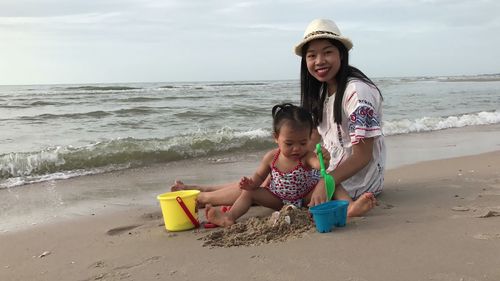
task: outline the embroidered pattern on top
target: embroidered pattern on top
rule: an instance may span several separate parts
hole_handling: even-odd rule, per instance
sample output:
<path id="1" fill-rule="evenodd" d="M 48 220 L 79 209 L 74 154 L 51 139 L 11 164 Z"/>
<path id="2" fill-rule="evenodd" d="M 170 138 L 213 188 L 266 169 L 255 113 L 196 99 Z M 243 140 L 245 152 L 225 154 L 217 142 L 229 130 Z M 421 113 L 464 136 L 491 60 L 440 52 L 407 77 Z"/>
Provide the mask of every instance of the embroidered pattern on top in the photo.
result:
<path id="1" fill-rule="evenodd" d="M 380 128 L 380 123 L 375 112 L 372 107 L 367 106 L 363 105 L 357 108 L 350 116 L 349 131 L 352 135 L 356 129 L 361 129 L 365 130 L 378 129 Z"/>

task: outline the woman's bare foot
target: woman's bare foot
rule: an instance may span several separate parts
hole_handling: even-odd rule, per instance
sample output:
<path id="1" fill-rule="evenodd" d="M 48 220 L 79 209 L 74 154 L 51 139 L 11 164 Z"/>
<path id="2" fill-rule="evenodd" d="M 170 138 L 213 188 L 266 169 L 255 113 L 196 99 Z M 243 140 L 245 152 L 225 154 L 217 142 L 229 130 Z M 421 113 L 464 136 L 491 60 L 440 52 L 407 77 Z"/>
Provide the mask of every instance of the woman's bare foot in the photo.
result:
<path id="1" fill-rule="evenodd" d="M 350 217 L 357 217 L 361 216 L 365 214 L 369 211 L 374 208 L 377 202 L 375 197 L 373 193 L 369 192 L 362 194 L 359 198 L 351 203 L 348 208 L 348 212 L 347 216 Z"/>
<path id="2" fill-rule="evenodd" d="M 170 187 L 171 191 L 190 190 L 198 190 L 204 192 L 208 192 L 215 191 L 222 188 L 226 187 L 225 185 L 217 186 L 213 186 L 193 185 L 187 185 L 183 183 L 183 182 L 179 180 L 175 180 L 173 185 Z"/>
<path id="3" fill-rule="evenodd" d="M 193 185 L 187 185 L 183 183 L 183 182 L 179 180 L 175 180 L 173 185 L 170 187 L 172 192 L 173 191 L 190 190 L 195 190 L 206 191 L 205 188 L 199 186 Z"/>
<path id="4" fill-rule="evenodd" d="M 228 227 L 234 224 L 235 222 L 230 216 L 229 214 L 225 213 L 218 207 L 212 207 L 214 206 L 208 204 L 205 208 L 206 208 L 206 216 L 208 221 L 214 224 L 225 227 Z"/>
<path id="5" fill-rule="evenodd" d="M 175 191 L 177 191 L 189 189 L 187 185 L 185 185 L 182 181 L 178 180 L 175 180 L 173 185 L 170 188 L 172 192 Z"/>

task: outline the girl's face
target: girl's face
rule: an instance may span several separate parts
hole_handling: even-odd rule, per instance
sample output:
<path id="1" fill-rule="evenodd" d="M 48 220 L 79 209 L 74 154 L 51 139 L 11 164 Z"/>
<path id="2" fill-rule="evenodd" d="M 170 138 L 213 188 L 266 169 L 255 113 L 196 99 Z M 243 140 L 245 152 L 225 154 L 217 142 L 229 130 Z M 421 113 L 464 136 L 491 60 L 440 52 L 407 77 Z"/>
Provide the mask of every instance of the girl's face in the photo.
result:
<path id="1" fill-rule="evenodd" d="M 319 81 L 329 83 L 335 83 L 335 78 L 340 68 L 341 63 L 340 54 L 338 48 L 331 44 L 331 42 L 325 39 L 317 39 L 310 42 L 307 49 L 306 54 L 306 62 L 309 73 Z"/>
<path id="2" fill-rule="evenodd" d="M 308 151 L 308 143 L 310 139 L 310 132 L 309 128 L 302 128 L 298 129 L 294 127 L 287 123 L 284 123 L 281 127 L 278 135 L 275 135 L 275 140 L 278 145 L 280 149 L 282 154 L 287 158 L 291 158 L 295 160 L 301 159 Z"/>

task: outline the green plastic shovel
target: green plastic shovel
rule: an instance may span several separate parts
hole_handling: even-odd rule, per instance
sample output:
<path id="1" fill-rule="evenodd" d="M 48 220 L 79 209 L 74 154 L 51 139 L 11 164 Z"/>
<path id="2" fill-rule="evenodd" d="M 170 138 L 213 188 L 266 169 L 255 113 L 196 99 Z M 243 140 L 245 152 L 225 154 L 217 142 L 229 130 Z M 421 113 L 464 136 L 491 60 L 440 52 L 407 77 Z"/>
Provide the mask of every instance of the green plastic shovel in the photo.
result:
<path id="1" fill-rule="evenodd" d="M 331 200 L 332 197 L 335 190 L 335 182 L 332 176 L 327 173 L 326 171 L 321 148 L 321 144 L 318 143 L 316 146 L 316 152 L 319 158 L 320 166 L 321 170 L 320 168 L 321 177 L 324 179 L 325 183 L 325 187 L 327 196 L 327 200 Z"/>

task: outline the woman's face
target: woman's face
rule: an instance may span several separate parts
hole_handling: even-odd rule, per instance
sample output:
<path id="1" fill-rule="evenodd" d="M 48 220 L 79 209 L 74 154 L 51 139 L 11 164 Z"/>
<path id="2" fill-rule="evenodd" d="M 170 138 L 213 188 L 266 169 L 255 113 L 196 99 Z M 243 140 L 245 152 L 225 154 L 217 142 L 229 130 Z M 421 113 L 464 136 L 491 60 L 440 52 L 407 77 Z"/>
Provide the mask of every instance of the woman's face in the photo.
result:
<path id="1" fill-rule="evenodd" d="M 335 83 L 335 78 L 340 68 L 341 62 L 339 49 L 329 41 L 325 39 L 317 39 L 310 42 L 307 49 L 306 54 L 306 62 L 309 73 L 314 77 L 320 82 Z"/>

